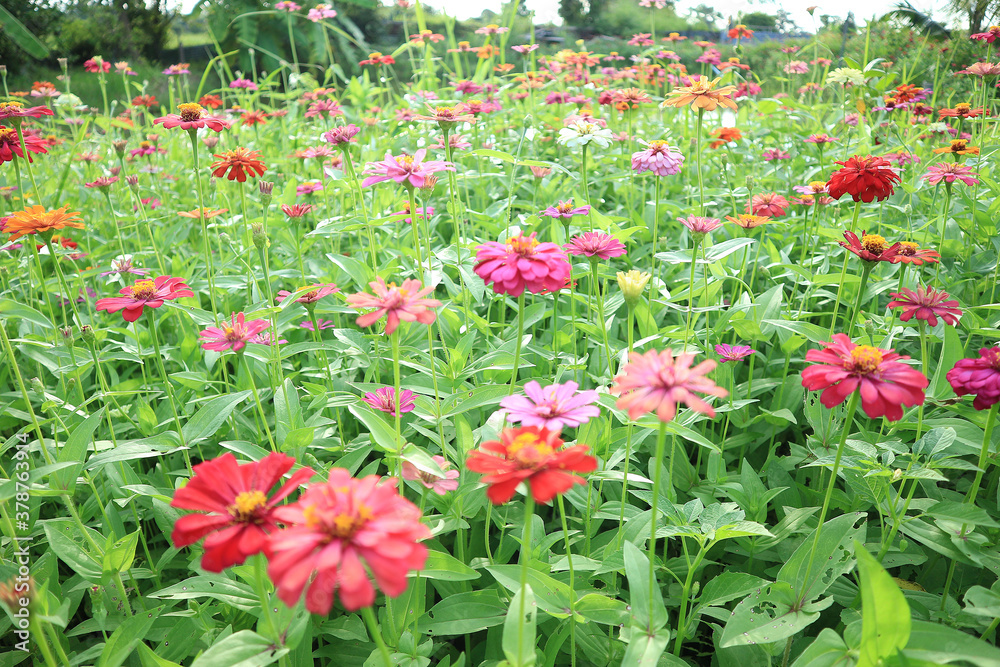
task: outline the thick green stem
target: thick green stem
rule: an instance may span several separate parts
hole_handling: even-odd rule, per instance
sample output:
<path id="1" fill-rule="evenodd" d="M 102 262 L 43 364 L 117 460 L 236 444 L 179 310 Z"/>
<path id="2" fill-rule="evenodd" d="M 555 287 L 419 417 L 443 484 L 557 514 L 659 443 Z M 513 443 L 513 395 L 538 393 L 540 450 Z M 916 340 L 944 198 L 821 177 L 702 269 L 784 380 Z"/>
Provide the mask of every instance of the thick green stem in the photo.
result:
<path id="1" fill-rule="evenodd" d="M 655 469 L 654 473 L 653 494 L 651 503 L 650 532 L 650 541 L 648 550 L 649 568 L 649 589 L 648 594 L 649 608 L 648 613 L 651 624 L 654 617 L 654 592 L 657 584 L 655 574 L 656 541 L 658 509 L 665 443 L 666 422 L 661 422 L 658 433 L 654 458 Z"/>

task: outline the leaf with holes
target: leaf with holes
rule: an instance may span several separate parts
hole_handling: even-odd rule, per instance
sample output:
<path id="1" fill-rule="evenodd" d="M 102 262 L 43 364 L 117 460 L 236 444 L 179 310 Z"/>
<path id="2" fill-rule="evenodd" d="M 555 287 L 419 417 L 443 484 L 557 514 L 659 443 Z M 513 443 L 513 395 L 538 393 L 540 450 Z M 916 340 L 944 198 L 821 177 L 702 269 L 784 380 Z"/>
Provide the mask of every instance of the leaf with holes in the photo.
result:
<path id="1" fill-rule="evenodd" d="M 829 607 L 834 600 L 830 596 L 817 602 L 800 603 L 791 585 L 786 582 L 779 581 L 761 588 L 746 598 L 737 606 L 724 629 L 720 643 L 721 647 L 773 642 L 783 640 L 794 635 L 817 620 L 820 616 L 819 612 Z"/>
<path id="2" fill-rule="evenodd" d="M 861 523 L 866 516 L 862 513 L 849 513 L 826 522 L 823 526 L 817 542 L 815 534 L 808 535 L 777 574 L 777 581 L 788 583 L 801 602 L 813 600 L 823 594 L 834 582 L 837 578 L 853 569 L 855 562 L 853 547 L 854 540 L 863 541 L 865 524 Z M 815 541 L 815 553 L 812 552 Z"/>

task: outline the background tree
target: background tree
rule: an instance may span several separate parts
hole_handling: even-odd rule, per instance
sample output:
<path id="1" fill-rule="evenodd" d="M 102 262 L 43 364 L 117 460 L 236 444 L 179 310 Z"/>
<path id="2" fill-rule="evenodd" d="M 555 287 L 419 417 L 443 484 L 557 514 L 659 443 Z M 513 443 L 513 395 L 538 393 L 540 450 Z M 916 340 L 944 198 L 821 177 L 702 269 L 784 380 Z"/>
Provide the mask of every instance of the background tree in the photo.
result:
<path id="1" fill-rule="evenodd" d="M 694 23 L 702 23 L 710 30 L 718 30 L 717 21 L 722 19 L 724 16 L 713 7 L 706 4 L 701 4 L 687 12 L 689 19 Z"/>
<path id="2" fill-rule="evenodd" d="M 967 18 L 970 33 L 977 33 L 982 32 L 984 26 L 997 19 L 1000 14 L 1000 0 L 950 0 L 949 9 L 953 14 Z"/>
<path id="3" fill-rule="evenodd" d="M 739 22 L 751 27 L 766 30 L 776 31 L 777 27 L 777 17 L 762 11 L 756 11 L 743 14 Z"/>

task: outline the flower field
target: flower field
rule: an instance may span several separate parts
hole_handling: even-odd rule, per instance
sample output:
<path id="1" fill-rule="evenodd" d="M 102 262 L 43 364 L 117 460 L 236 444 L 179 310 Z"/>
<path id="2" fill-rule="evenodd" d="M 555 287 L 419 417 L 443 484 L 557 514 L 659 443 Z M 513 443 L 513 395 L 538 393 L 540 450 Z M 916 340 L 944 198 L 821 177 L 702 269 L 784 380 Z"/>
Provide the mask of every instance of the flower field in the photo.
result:
<path id="1" fill-rule="evenodd" d="M 492 24 L 471 44 L 423 30 L 390 54 L 372 53 L 353 77 L 327 68 L 321 87 L 311 86 L 297 57 L 274 72 L 237 72 L 221 54 L 201 70 L 180 62 L 164 70 L 160 100 L 122 64 L 94 57 L 85 66 L 104 94 L 91 108 L 73 95 L 71 78 L 6 93 L 0 105 L 0 330 L 2 347 L 0 614 L 6 665 L 134 667 L 474 666 L 999 665 L 1000 331 L 996 91 L 1000 26 L 970 37 L 976 56 L 955 72 L 917 48 L 890 62 L 870 43 L 855 57 L 782 44 L 783 68 L 760 79 L 745 51 L 754 31 L 737 25 L 720 45 L 649 33 L 632 36 L 633 58 L 580 45 L 557 52 Z M 318 23 L 337 12 L 279 1 L 274 21 Z M 114 76 L 130 91 L 122 100 L 107 94 Z"/>

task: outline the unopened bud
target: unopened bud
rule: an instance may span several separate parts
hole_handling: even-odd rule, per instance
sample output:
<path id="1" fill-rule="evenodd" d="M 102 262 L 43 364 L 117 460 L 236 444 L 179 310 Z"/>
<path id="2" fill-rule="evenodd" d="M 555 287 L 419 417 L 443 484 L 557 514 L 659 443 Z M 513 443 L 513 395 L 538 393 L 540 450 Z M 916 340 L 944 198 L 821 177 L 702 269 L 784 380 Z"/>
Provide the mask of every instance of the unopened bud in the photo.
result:
<path id="1" fill-rule="evenodd" d="M 127 141 L 123 140 L 116 140 L 112 142 L 112 144 L 115 151 L 119 157 L 123 156 L 127 145 Z"/>
<path id="2" fill-rule="evenodd" d="M 93 329 L 90 325 L 81 325 L 81 337 L 87 345 L 92 345 L 96 341 L 96 337 L 95 333 Z"/>
<path id="3" fill-rule="evenodd" d="M 752 191 L 754 187 L 755 183 L 755 179 L 752 175 L 748 175 L 746 178 L 746 186 L 748 190 Z"/>
<path id="4" fill-rule="evenodd" d="M 150 133 L 146 135 L 146 140 L 153 144 L 157 144 L 160 139 L 160 135 L 157 133 Z"/>
<path id="5" fill-rule="evenodd" d="M 121 170 L 121 166 L 110 167 L 109 171 L 112 176 L 118 176 Z"/>
<path id="6" fill-rule="evenodd" d="M 68 393 L 73 391 L 75 389 L 77 381 L 75 377 L 71 377 L 66 380 L 67 391 Z"/>
<path id="7" fill-rule="evenodd" d="M 232 241 L 229 235 L 225 231 L 219 232 L 219 237 L 222 243 L 227 244 L 225 245 L 230 245 Z"/>
<path id="8" fill-rule="evenodd" d="M 893 470 L 891 481 L 893 482 L 897 481 L 902 477 L 903 473 L 902 469 L 897 468 Z"/>
<path id="9" fill-rule="evenodd" d="M 138 176 L 133 174 L 126 176 L 126 182 L 132 192 L 138 193 Z"/>
<path id="10" fill-rule="evenodd" d="M 218 143 L 219 139 L 217 135 L 212 135 L 204 137 L 203 142 L 206 146 L 206 147 L 210 149 L 214 149 Z"/>
<path id="11" fill-rule="evenodd" d="M 268 206 L 271 201 L 274 183 L 261 180 L 259 183 L 259 189 L 261 197 L 261 200 L 264 206 Z"/>
<path id="12" fill-rule="evenodd" d="M 869 337 L 873 340 L 877 332 L 877 328 L 874 320 L 870 319 L 865 322 L 864 327 Z"/>
<path id="13" fill-rule="evenodd" d="M 269 241 L 262 223 L 252 223 L 251 228 L 252 238 L 254 246 L 259 250 L 262 250 L 269 246 Z"/>
<path id="14" fill-rule="evenodd" d="M 57 60 L 58 64 L 63 71 L 64 72 L 66 72 L 68 65 L 68 59 L 63 57 L 64 58 L 57 58 Z"/>
<path id="15" fill-rule="evenodd" d="M 73 339 L 73 332 L 72 327 L 66 327 L 58 329 L 63 337 L 64 341 L 71 342 Z"/>
<path id="16" fill-rule="evenodd" d="M 7 72 L 7 67 L 4 65 L 0 65 L 0 76 L 6 76 Z"/>
<path id="17" fill-rule="evenodd" d="M 30 381 L 30 385 L 33 391 L 44 398 L 45 389 L 43 384 L 39 378 L 33 377 Z"/>

